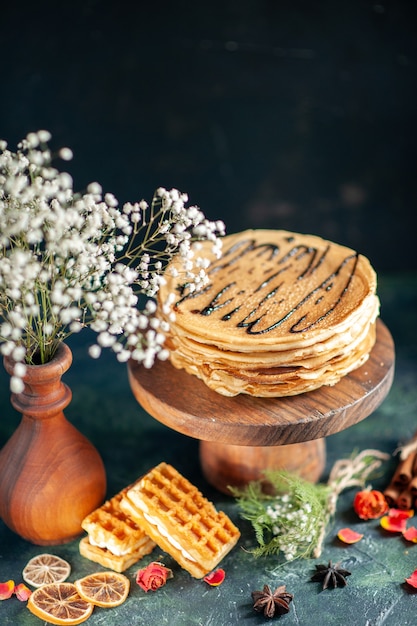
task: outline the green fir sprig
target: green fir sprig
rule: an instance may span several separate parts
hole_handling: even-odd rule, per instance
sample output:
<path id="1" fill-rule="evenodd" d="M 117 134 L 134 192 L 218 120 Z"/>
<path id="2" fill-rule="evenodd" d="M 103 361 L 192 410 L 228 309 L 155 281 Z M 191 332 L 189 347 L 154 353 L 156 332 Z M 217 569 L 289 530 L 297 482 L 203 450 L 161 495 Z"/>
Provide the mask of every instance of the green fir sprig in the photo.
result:
<path id="1" fill-rule="evenodd" d="M 365 450 L 349 458 L 336 461 L 330 473 L 328 482 L 314 484 L 293 473 L 277 470 L 265 470 L 262 480 L 252 481 L 242 489 L 231 488 L 232 493 L 236 499 L 243 519 L 248 520 L 252 525 L 258 546 L 251 551 L 256 557 L 282 553 L 287 562 L 299 558 L 319 557 L 328 525 L 336 510 L 337 498 L 342 491 L 352 486 L 364 486 L 369 476 L 390 456 L 377 450 Z M 266 493 L 265 483 L 269 485 Z"/>
<path id="2" fill-rule="evenodd" d="M 330 493 L 330 487 L 322 484 L 314 484 L 288 472 L 278 471 L 265 471 L 264 475 L 266 480 L 273 488 L 274 495 L 269 495 L 263 491 L 264 481 L 253 481 L 241 490 L 233 489 L 233 494 L 236 498 L 243 518 L 251 522 L 258 545 L 252 552 L 256 557 L 278 553 L 282 552 L 286 560 L 290 561 L 300 557 L 310 557 L 319 539 L 321 529 L 327 518 L 327 504 Z"/>

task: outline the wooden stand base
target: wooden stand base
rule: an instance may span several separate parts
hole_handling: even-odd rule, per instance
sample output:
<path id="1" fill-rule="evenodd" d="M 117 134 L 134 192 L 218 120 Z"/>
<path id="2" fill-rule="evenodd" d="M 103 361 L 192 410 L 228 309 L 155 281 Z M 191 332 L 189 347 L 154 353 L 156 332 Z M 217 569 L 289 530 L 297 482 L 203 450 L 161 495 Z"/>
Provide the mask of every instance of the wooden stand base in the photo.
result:
<path id="1" fill-rule="evenodd" d="M 173 367 L 169 361 L 158 362 L 149 370 L 132 361 L 128 365 L 129 381 L 136 399 L 148 413 L 164 424 L 186 435 L 199 439 L 202 469 L 208 481 L 226 494 L 229 486 L 241 486 L 254 479 L 258 479 L 264 469 L 287 469 L 313 481 L 317 481 L 325 465 L 325 437 L 350 427 L 368 416 L 382 403 L 389 391 L 393 380 L 395 355 L 392 337 L 383 322 L 378 318 L 376 343 L 365 365 L 342 378 L 334 387 L 324 387 L 301 395 L 282 398 L 259 398 L 242 394 L 232 398 L 219 395 L 197 378 Z"/>
<path id="2" fill-rule="evenodd" d="M 230 495 L 229 486 L 236 487 L 243 487 L 251 481 L 261 479 L 265 470 L 273 470 L 284 469 L 312 482 L 318 481 L 325 467 L 326 456 L 325 439 L 321 438 L 315 440 L 293 444 L 267 447 L 261 446 L 238 446 L 216 442 L 200 441 L 200 460 L 203 473 L 207 481 L 221 492 Z"/>

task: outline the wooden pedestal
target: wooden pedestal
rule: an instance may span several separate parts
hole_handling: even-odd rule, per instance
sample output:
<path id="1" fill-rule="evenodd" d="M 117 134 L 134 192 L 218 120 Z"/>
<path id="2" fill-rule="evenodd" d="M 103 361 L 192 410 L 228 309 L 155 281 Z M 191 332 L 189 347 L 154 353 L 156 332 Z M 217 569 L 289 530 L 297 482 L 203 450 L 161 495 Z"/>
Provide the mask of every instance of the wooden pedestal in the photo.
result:
<path id="1" fill-rule="evenodd" d="M 265 469 L 287 469 L 315 482 L 319 479 L 325 464 L 325 437 L 350 427 L 370 415 L 382 402 L 388 393 L 393 380 L 395 355 L 392 337 L 382 321 L 377 320 L 377 340 L 368 360 L 362 367 L 349 374 L 333 387 L 324 387 L 301 395 L 282 398 L 258 398 L 242 394 L 232 398 L 222 396 L 211 390 L 199 379 L 173 367 L 168 361 L 156 363 L 150 370 L 132 361 L 128 365 L 129 381 L 136 399 L 149 414 L 164 424 L 186 435 L 199 439 L 202 469 L 208 481 L 226 494 L 229 486 L 241 486 L 260 477 Z"/>

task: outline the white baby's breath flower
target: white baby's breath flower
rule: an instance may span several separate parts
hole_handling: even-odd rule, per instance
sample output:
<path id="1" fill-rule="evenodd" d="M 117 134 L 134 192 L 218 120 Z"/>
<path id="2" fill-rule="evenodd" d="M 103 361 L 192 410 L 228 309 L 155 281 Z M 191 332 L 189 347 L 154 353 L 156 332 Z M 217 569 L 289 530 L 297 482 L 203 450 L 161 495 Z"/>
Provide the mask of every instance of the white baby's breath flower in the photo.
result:
<path id="1" fill-rule="evenodd" d="M 20 378 L 23 378 L 26 373 L 27 369 L 26 365 L 22 363 L 18 362 L 16 363 L 15 363 L 13 371 L 14 376 L 16 376 Z"/>
<path id="2" fill-rule="evenodd" d="M 73 321 L 69 326 L 70 332 L 75 334 L 80 332 L 83 328 L 83 324 L 81 322 L 77 321 Z"/>
<path id="3" fill-rule="evenodd" d="M 10 356 L 13 351 L 14 347 L 14 342 L 10 340 L 5 343 L 0 344 L 0 350 L 2 355 L 5 356 Z"/>
<path id="4" fill-rule="evenodd" d="M 106 203 L 109 207 L 117 207 L 118 203 L 117 199 L 115 197 L 112 193 L 106 193 L 104 197 L 104 199 Z"/>
<path id="5" fill-rule="evenodd" d="M 30 148 L 36 148 L 39 144 L 39 137 L 37 133 L 32 132 L 28 134 L 26 138 L 27 143 Z"/>
<path id="6" fill-rule="evenodd" d="M 23 392 L 24 390 L 24 384 L 22 378 L 18 376 L 14 375 L 12 375 L 10 381 L 10 389 L 12 393 L 19 394 Z"/>
<path id="7" fill-rule="evenodd" d="M 100 184 L 96 182 L 93 182 L 89 184 L 87 188 L 87 192 L 96 195 L 101 195 L 102 193 L 102 188 Z"/>
<path id="8" fill-rule="evenodd" d="M 31 364 L 37 351 L 46 361 L 51 358 L 54 345 L 88 326 L 97 334 L 97 343 L 88 350 L 92 357 L 98 358 L 102 347 L 111 347 L 120 362 L 133 358 L 150 368 L 156 358 L 166 359 L 165 337 L 169 329 L 169 321 L 160 322 L 155 299 L 164 280 L 163 275 L 166 265 L 176 255 L 181 261 L 175 271 L 191 284 L 190 291 L 201 288 L 207 280 L 207 261 L 194 245 L 201 239 L 210 239 L 215 250 L 221 250 L 220 235 L 224 234 L 223 222 L 209 222 L 198 207 L 186 207 L 188 196 L 175 189 L 158 188 L 150 206 L 145 200 L 125 203 L 121 210 L 113 193 L 103 193 L 101 185 L 95 181 L 89 184 L 84 194 L 74 192 L 72 175 L 54 168 L 48 143 L 52 137 L 48 131 L 42 130 L 28 135 L 19 144 L 15 154 L 8 149 L 7 142 L 0 140 L 0 351 L 3 356 L 12 356 L 19 366 L 11 384 L 15 390 L 22 387 L 18 381 L 23 375 L 23 363 Z M 64 160 L 72 159 L 72 150 L 63 147 L 57 154 Z M 176 316 L 171 312 L 167 318 L 172 321 Z"/>
<path id="9" fill-rule="evenodd" d="M 72 190 L 73 180 L 71 175 L 67 173 L 61 173 L 60 175 L 59 173 L 57 180 L 61 189 L 65 190 Z M 67 198 L 66 194 L 61 194 L 57 194 L 58 199 L 61 204 L 64 204 L 68 198 Z"/>
<path id="10" fill-rule="evenodd" d="M 12 353 L 12 357 L 14 361 L 19 362 L 17 361 L 22 361 L 25 355 L 24 347 L 19 345 L 14 347 Z"/>
<path id="11" fill-rule="evenodd" d="M 60 149 L 59 154 L 60 158 L 66 161 L 68 161 L 72 160 L 73 156 L 73 153 L 71 149 L 67 147 L 65 147 Z"/>
<path id="12" fill-rule="evenodd" d="M 124 363 L 128 361 L 131 357 L 131 352 L 128 350 L 120 350 L 117 354 L 117 360 L 122 363 Z"/>
<path id="13" fill-rule="evenodd" d="M 116 337 L 115 337 L 108 332 L 104 332 L 100 333 L 97 338 L 98 344 L 102 347 L 109 347 L 115 344 L 116 340 Z"/>
<path id="14" fill-rule="evenodd" d="M 80 316 L 82 312 L 81 311 L 78 307 L 70 307 L 65 309 L 64 309 L 60 312 L 60 316 L 62 324 L 65 326 L 70 324 Z"/>
<path id="15" fill-rule="evenodd" d="M 12 325 L 8 322 L 3 322 L 0 326 L 0 335 L 3 339 L 3 340 L 8 338 L 11 336 L 12 332 Z"/>
<path id="16" fill-rule="evenodd" d="M 49 131 L 45 130 L 39 130 L 37 134 L 38 136 L 40 141 L 46 143 L 50 141 L 51 139 L 51 135 Z"/>
<path id="17" fill-rule="evenodd" d="M 90 356 L 95 359 L 99 358 L 101 354 L 101 348 L 99 345 L 95 344 L 91 346 L 90 346 L 88 351 Z"/>

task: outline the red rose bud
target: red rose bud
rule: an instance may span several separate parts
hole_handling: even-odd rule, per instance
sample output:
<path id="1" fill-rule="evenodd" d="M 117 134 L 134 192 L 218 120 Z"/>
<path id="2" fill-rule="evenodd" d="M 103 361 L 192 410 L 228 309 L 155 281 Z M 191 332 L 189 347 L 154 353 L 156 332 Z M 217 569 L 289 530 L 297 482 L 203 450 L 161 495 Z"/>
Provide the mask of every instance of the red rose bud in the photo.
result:
<path id="1" fill-rule="evenodd" d="M 155 591 L 164 585 L 168 579 L 174 577 L 171 569 L 167 568 L 162 564 L 158 562 L 152 562 L 146 567 L 138 571 L 136 577 L 136 583 L 146 592 L 150 590 Z"/>
<path id="2" fill-rule="evenodd" d="M 357 493 L 354 498 L 353 507 L 358 516 L 363 520 L 376 519 L 387 513 L 389 506 L 382 492 L 375 490 L 364 490 Z"/>

